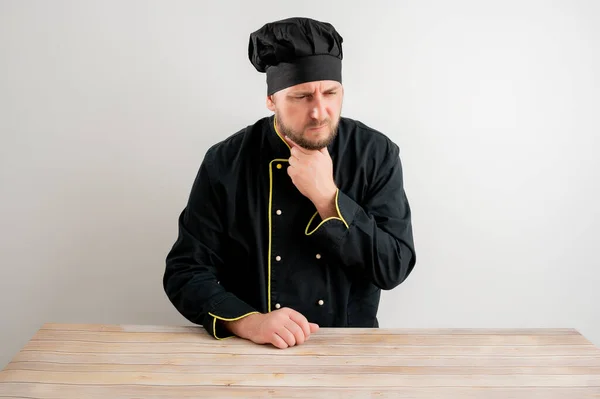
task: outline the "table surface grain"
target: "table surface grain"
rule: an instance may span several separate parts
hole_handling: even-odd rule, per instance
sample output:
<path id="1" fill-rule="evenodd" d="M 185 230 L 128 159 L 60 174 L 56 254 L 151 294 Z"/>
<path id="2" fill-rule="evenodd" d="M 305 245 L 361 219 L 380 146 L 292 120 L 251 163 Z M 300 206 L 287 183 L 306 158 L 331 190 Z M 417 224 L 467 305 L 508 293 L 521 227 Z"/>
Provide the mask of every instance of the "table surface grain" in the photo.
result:
<path id="1" fill-rule="evenodd" d="M 600 350 L 574 329 L 322 329 L 302 345 L 282 350 L 268 345 L 259 345 L 237 338 L 215 340 L 199 327 L 74 324 L 45 324 L 0 374 L 0 398 L 89 399 L 102 398 L 243 398 L 260 397 L 283 398 L 528 398 L 561 399 L 600 398 Z"/>

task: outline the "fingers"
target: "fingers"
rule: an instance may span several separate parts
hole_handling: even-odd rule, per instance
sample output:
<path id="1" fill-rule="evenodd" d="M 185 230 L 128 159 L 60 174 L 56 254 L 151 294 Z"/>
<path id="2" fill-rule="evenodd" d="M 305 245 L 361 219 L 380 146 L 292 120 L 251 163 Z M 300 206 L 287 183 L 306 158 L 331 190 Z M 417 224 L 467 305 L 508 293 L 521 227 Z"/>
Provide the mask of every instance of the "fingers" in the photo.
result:
<path id="1" fill-rule="evenodd" d="M 293 148 L 297 146 L 295 142 L 292 140 L 286 135 L 285 134 L 284 138 L 291 148 Z"/>
<path id="2" fill-rule="evenodd" d="M 294 179 L 297 175 L 297 171 L 291 166 L 288 166 L 287 171 L 288 175 L 292 180 L 293 183 L 296 184 Z"/>
<path id="3" fill-rule="evenodd" d="M 314 323 L 309 323 L 310 333 L 314 333 L 318 331 L 319 329 L 319 325 Z"/>
<path id="4" fill-rule="evenodd" d="M 296 311 L 292 311 L 289 315 L 290 319 L 294 322 L 301 328 L 306 339 L 310 336 L 310 330 L 309 323 L 305 316 L 300 313 Z"/>
<path id="5" fill-rule="evenodd" d="M 297 323 L 290 319 L 286 322 L 285 327 L 286 328 L 294 335 L 295 340 L 294 344 L 300 345 L 304 343 L 305 341 L 305 335 L 303 330 Z"/>
<path id="6" fill-rule="evenodd" d="M 285 140 L 287 141 L 290 146 L 290 150 L 292 154 L 295 154 L 307 152 L 303 148 L 295 143 L 292 139 L 287 136 L 284 136 Z"/>
<path id="7" fill-rule="evenodd" d="M 290 153 L 292 156 L 293 157 L 299 157 L 306 153 L 306 152 L 300 149 L 300 147 L 296 146 L 291 148 Z"/>
<path id="8" fill-rule="evenodd" d="M 305 154 L 309 155 L 318 152 L 317 150 L 309 150 L 302 147 L 298 145 L 289 138 L 289 137 L 285 136 L 285 137 L 287 141 L 290 145 L 290 152 L 294 155 L 298 156 L 298 154 Z"/>
<path id="9" fill-rule="evenodd" d="M 269 342 L 278 348 L 282 349 L 302 344 L 309 339 L 311 333 L 318 331 L 319 327 L 316 323 L 309 323 L 305 316 L 298 312 L 290 308 L 284 308 L 279 310 L 269 313 L 269 317 L 267 330 L 271 332 L 267 335 L 270 337 L 262 342 Z"/>
<path id="10" fill-rule="evenodd" d="M 299 159 L 294 156 L 291 156 L 288 160 L 289 165 L 293 167 L 297 165 L 298 160 Z"/>
<path id="11" fill-rule="evenodd" d="M 271 340 L 271 344 L 280 349 L 284 349 L 288 347 L 288 346 L 285 340 L 278 335 L 277 333 L 273 333 L 272 339 Z"/>
<path id="12" fill-rule="evenodd" d="M 297 155 L 301 153 L 309 154 L 312 151 L 306 150 L 302 147 L 298 145 L 291 139 L 287 136 L 283 136 L 290 147 L 290 151 L 292 155 Z"/>
<path id="13" fill-rule="evenodd" d="M 294 335 L 286 326 L 287 325 L 280 325 L 275 332 L 278 335 L 282 338 L 289 347 L 294 346 L 296 343 L 296 339 Z"/>

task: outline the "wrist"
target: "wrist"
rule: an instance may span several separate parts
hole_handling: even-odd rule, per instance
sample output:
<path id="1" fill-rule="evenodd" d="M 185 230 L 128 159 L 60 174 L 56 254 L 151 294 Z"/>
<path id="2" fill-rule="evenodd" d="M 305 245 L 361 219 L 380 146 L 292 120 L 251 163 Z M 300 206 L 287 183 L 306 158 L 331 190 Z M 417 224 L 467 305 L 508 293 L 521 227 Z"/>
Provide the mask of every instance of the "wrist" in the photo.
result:
<path id="1" fill-rule="evenodd" d="M 223 325 L 232 333 L 238 337 L 247 339 L 251 334 L 251 329 L 250 327 L 253 320 L 261 314 L 257 313 L 254 313 L 237 320 L 231 321 L 222 321 Z"/>
<path id="2" fill-rule="evenodd" d="M 314 202 L 313 203 L 319 214 L 323 220 L 327 218 L 337 216 L 337 212 L 335 199 L 337 192 L 337 187 L 334 186 L 330 192 L 322 198 Z"/>

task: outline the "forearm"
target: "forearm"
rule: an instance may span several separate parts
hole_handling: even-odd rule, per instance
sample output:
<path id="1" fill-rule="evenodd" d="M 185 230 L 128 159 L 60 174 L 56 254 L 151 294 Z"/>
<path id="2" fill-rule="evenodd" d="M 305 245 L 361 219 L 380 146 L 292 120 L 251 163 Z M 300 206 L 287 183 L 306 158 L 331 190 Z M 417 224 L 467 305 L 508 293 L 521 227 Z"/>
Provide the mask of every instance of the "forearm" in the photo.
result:
<path id="1" fill-rule="evenodd" d="M 222 220 L 223 210 L 218 206 L 223 202 L 211 183 L 211 153 L 210 150 L 201 166 L 193 186 L 187 206 L 180 215 L 178 223 L 179 231 L 178 238 L 167 256 L 163 284 L 165 292 L 177 310 L 190 321 L 204 326 L 208 332 L 216 338 L 221 338 L 232 335 L 219 321 L 234 320 L 257 312 L 251 306 L 223 287 L 218 281 L 218 271 L 225 266 L 224 228 Z"/>
<path id="2" fill-rule="evenodd" d="M 360 272 L 369 277 L 374 284 L 383 289 L 392 289 L 406 279 L 412 270 L 416 261 L 413 241 L 410 209 L 402 185 L 401 176 L 398 163 L 390 172 L 389 178 L 380 184 L 382 188 L 368 200 L 364 207 L 338 189 L 328 212 L 317 208 L 317 212 L 309 222 L 305 231 L 305 235 L 314 235 L 317 244 L 322 246 L 324 250 L 336 257 L 340 265 Z"/>
<path id="3" fill-rule="evenodd" d="M 325 235 L 324 242 L 328 242 L 330 250 L 343 266 L 354 270 L 358 270 L 371 279 L 374 284 L 382 289 L 388 290 L 394 288 L 405 280 L 413 269 L 415 262 L 415 257 L 412 242 L 412 235 L 407 231 L 402 232 L 396 231 L 394 235 L 378 227 L 373 217 L 369 216 L 364 210 L 359 209 L 348 229 L 341 223 L 332 220 L 330 230 L 347 230 L 345 233 L 341 231 Z M 340 233 L 344 237 L 339 239 Z"/>
<path id="4" fill-rule="evenodd" d="M 208 332 L 216 338 L 224 338 L 230 335 L 222 327 L 219 321 L 236 320 L 256 312 L 256 310 L 233 294 L 225 290 L 216 280 L 213 274 L 205 267 L 194 267 L 192 272 L 183 266 L 172 265 L 167 267 L 164 279 L 164 289 L 171 302 L 182 315 L 195 324 L 203 325 Z"/>
<path id="5" fill-rule="evenodd" d="M 214 264 L 210 264 L 211 260 L 221 262 L 220 258 L 211 252 L 210 247 L 205 245 L 189 233 L 183 223 L 180 223 L 180 236 L 167 256 L 163 284 L 165 292 L 171 302 L 182 315 L 195 324 L 203 325 L 211 335 L 218 339 L 227 333 L 217 328 L 216 320 L 235 319 L 256 311 L 252 307 L 229 292 L 219 283 L 217 275 L 217 268 Z"/>

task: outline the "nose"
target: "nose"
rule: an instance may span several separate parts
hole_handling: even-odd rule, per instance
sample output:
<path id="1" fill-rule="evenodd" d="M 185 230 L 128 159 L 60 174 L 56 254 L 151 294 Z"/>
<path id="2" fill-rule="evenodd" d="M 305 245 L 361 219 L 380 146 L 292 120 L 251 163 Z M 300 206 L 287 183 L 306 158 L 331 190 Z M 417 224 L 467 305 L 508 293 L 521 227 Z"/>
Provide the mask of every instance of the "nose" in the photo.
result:
<path id="1" fill-rule="evenodd" d="M 323 97 L 319 92 L 314 98 L 313 103 L 313 107 L 311 111 L 311 118 L 316 120 L 321 121 L 325 120 L 327 116 L 326 105 Z"/>

